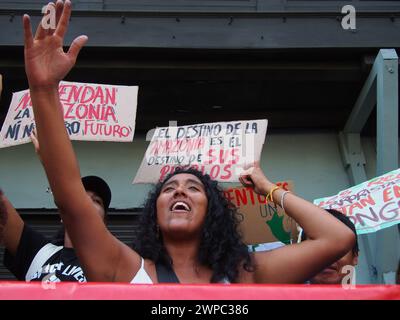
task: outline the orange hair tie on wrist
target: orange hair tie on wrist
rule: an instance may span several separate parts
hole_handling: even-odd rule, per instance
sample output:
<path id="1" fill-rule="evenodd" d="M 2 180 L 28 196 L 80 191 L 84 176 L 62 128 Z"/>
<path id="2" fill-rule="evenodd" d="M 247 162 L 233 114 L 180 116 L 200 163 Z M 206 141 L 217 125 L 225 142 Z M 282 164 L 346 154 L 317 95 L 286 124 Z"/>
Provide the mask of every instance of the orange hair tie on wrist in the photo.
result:
<path id="1" fill-rule="evenodd" d="M 281 188 L 278 186 L 274 186 L 276 187 L 272 188 L 270 192 L 268 193 L 267 198 L 268 201 L 274 202 L 273 197 L 273 192 Z"/>

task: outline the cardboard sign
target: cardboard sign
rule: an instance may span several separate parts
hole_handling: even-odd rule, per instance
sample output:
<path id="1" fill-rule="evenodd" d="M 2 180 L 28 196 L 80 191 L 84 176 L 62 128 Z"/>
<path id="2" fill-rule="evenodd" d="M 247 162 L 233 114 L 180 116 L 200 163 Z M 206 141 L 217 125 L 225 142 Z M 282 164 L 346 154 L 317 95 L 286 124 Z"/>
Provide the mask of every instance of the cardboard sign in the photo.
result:
<path id="1" fill-rule="evenodd" d="M 298 233 L 297 226 L 294 220 L 287 215 L 280 206 L 267 201 L 265 196 L 257 195 L 252 188 L 240 187 L 224 189 L 225 197 L 231 201 L 238 209 L 242 221 L 240 225 L 240 229 L 243 235 L 244 242 L 249 245 L 256 244 L 280 242 L 281 243 L 288 244 L 297 239 Z M 293 191 L 293 183 L 290 181 L 276 183 L 286 190 Z"/>
<path id="2" fill-rule="evenodd" d="M 133 183 L 156 183 L 163 179 L 177 167 L 191 167 L 208 174 L 215 180 L 225 182 L 237 182 L 243 168 L 260 159 L 261 153 L 265 138 L 268 120 L 254 120 L 252 121 L 241 121 L 198 124 L 188 126 L 157 128 L 147 149 L 145 156 L 137 173 Z"/>
<path id="3" fill-rule="evenodd" d="M 133 140 L 135 125 L 137 102 L 138 87 L 121 86 L 68 82 L 60 82 L 59 89 L 60 100 L 63 106 L 65 125 L 71 140 L 100 141 L 108 141 L 129 142 Z M 29 90 L 24 90 L 13 94 L 12 101 L 6 118 L 0 133 L 0 147 L 7 147 L 30 142 L 30 134 L 35 126 L 33 110 Z"/>
<path id="4" fill-rule="evenodd" d="M 347 215 L 355 225 L 358 234 L 364 234 L 374 232 L 394 225 L 400 223 L 400 169 L 395 170 L 340 192 L 337 195 L 314 200 L 314 204 L 326 209 L 335 209 Z"/>

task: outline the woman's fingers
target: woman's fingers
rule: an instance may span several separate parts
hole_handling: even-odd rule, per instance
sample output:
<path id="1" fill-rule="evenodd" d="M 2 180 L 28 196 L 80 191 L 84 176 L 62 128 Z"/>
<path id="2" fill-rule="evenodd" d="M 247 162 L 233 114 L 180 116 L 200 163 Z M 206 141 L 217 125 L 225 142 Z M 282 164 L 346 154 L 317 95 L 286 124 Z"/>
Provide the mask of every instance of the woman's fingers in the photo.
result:
<path id="1" fill-rule="evenodd" d="M 63 4 L 63 8 L 55 33 L 56 35 L 61 37 L 63 39 L 67 31 L 70 17 L 71 13 L 71 2 L 68 0 Z"/>
<path id="2" fill-rule="evenodd" d="M 43 39 L 49 34 L 50 30 L 51 24 L 48 23 L 49 19 L 51 23 L 51 19 L 51 15 L 53 11 L 55 10 L 49 7 L 55 7 L 54 3 L 50 2 L 46 7 L 43 17 L 42 17 L 36 30 L 35 36 L 35 40 L 39 40 Z"/>
<path id="3" fill-rule="evenodd" d="M 251 178 L 251 168 L 242 172 L 239 178 L 239 181 L 245 186 L 254 186 L 253 180 Z"/>
<path id="4" fill-rule="evenodd" d="M 39 143 L 37 139 L 35 130 L 32 130 L 31 134 L 30 135 L 31 140 L 35 148 L 35 151 L 38 152 L 39 150 Z"/>
<path id="5" fill-rule="evenodd" d="M 52 1 L 47 5 L 43 16 L 37 28 L 35 36 L 35 40 L 39 40 L 44 39 L 48 35 L 52 35 L 55 33 L 57 25 L 58 25 L 62 15 L 63 11 L 64 5 L 63 1 L 58 0 L 55 5 Z M 68 19 L 67 22 L 68 24 Z"/>
<path id="6" fill-rule="evenodd" d="M 241 176 L 250 176 L 253 172 L 254 168 L 252 167 L 249 168 L 245 170 L 241 173 Z"/>
<path id="7" fill-rule="evenodd" d="M 48 35 L 52 35 L 55 33 L 56 27 L 58 24 L 60 20 L 62 14 L 64 3 L 63 5 L 63 1 L 59 0 L 58 0 L 55 5 L 53 4 L 55 7 L 53 13 L 53 15 L 55 11 L 55 17 L 51 17 L 51 21 L 54 21 L 54 28 L 49 28 L 47 31 Z"/>
<path id="8" fill-rule="evenodd" d="M 24 13 L 23 20 L 24 38 L 24 45 L 26 49 L 28 49 L 32 47 L 33 43 L 33 37 L 32 32 L 30 19 L 29 15 L 25 14 Z"/>
<path id="9" fill-rule="evenodd" d="M 30 137 L 35 149 L 35 151 L 39 159 L 42 163 L 43 165 L 43 160 L 40 153 L 40 147 L 39 142 L 37 138 L 37 135 L 35 130 L 34 128 L 31 132 Z"/>
<path id="10" fill-rule="evenodd" d="M 70 47 L 67 54 L 69 54 L 68 55 L 72 61 L 76 61 L 76 59 L 79 53 L 82 48 L 86 43 L 88 41 L 88 37 L 84 35 L 78 36 L 80 37 L 75 38 Z"/>
<path id="11" fill-rule="evenodd" d="M 240 180 L 243 185 L 249 187 L 253 187 L 254 185 L 254 184 L 250 177 L 242 177 L 241 180 Z"/>
<path id="12" fill-rule="evenodd" d="M 58 25 L 59 21 L 60 21 L 63 10 L 64 5 L 63 1 L 59 0 L 57 0 L 56 5 L 56 25 Z"/>
<path id="13" fill-rule="evenodd" d="M 248 181 L 246 181 L 243 177 L 239 177 L 239 180 L 244 187 L 249 187 L 250 186 Z"/>

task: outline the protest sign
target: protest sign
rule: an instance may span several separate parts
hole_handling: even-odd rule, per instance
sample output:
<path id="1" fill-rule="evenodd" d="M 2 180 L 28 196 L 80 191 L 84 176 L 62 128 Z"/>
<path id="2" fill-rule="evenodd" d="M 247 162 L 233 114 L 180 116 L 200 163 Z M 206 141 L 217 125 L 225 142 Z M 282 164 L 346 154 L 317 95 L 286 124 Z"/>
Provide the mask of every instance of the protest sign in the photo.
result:
<path id="1" fill-rule="evenodd" d="M 272 202 L 268 202 L 265 196 L 256 194 L 252 188 L 244 187 L 236 187 L 223 190 L 225 197 L 233 203 L 238 209 L 241 222 L 239 226 L 243 236 L 244 242 L 249 245 L 255 244 L 274 243 L 278 242 L 288 244 L 293 240 L 297 239 L 298 233 L 297 226 L 294 220 L 288 216 L 280 206 Z M 290 181 L 277 182 L 277 185 L 286 190 L 293 191 L 293 183 Z"/>
<path id="2" fill-rule="evenodd" d="M 245 167 L 260 159 L 262 149 L 265 138 L 267 126 L 267 120 L 253 120 L 248 121 L 220 122 L 174 127 L 157 128 L 147 149 L 145 156 L 135 177 L 133 183 L 155 183 L 163 179 L 177 167 L 191 167 L 208 174 L 215 180 L 225 182 L 237 182 L 240 174 Z"/>
<path id="3" fill-rule="evenodd" d="M 134 135 L 137 101 L 138 87 L 68 82 L 61 82 L 59 86 L 59 94 L 61 103 L 63 107 L 65 124 L 66 128 L 71 140 L 100 141 L 112 141 L 127 142 L 132 141 Z M 13 94 L 12 101 L 0 134 L 0 147 L 5 147 L 17 145 L 30 142 L 30 134 L 35 126 L 31 100 L 29 90 L 24 90 Z"/>
<path id="4" fill-rule="evenodd" d="M 400 223 L 400 168 L 370 180 L 348 189 L 342 191 L 335 195 L 314 200 L 314 204 L 325 209 L 335 209 L 348 216 L 355 225 L 358 234 L 364 234 L 374 232 L 394 225 Z"/>

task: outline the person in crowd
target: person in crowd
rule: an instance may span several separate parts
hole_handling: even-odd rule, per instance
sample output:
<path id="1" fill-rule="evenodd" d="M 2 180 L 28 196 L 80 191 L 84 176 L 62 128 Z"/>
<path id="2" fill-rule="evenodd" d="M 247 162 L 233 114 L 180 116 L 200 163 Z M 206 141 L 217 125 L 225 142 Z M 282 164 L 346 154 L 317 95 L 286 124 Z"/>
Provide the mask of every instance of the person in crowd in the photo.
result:
<path id="1" fill-rule="evenodd" d="M 356 229 L 353 223 L 347 216 L 336 210 L 332 209 L 326 209 L 330 214 L 339 220 L 349 228 L 354 234 L 356 240 L 353 247 L 342 257 L 327 267 L 310 279 L 310 284 L 340 284 L 344 283 L 344 277 L 349 274 L 350 269 L 348 269 L 348 266 L 355 267 L 358 263 L 359 250 L 357 238 L 357 234 Z M 302 232 L 301 239 L 303 242 L 309 238 L 305 232 Z M 355 275 L 354 268 L 353 271 L 350 275 L 353 276 Z M 348 283 L 347 279 L 345 282 Z"/>
<path id="2" fill-rule="evenodd" d="M 77 257 L 71 240 L 67 231 L 66 233 L 62 227 L 59 231 L 56 238 L 52 241 L 25 223 L 5 195 L 0 190 L 0 219 L 3 231 L 1 236 L 3 244 L 5 247 L 4 264 L 14 275 L 18 280 L 55 282 L 66 281 L 70 281 L 87 282 L 86 278 Z M 111 192 L 106 182 L 98 176 L 87 176 L 82 178 L 82 183 L 97 215 L 103 220 L 105 219 L 111 198 Z"/>
<path id="3" fill-rule="evenodd" d="M 28 80 L 44 166 L 55 200 L 60 209 L 62 218 L 86 275 L 90 281 L 145 283 L 174 282 L 189 283 L 302 283 L 346 253 L 353 246 L 355 241 L 353 232 L 324 210 L 293 194 L 286 192 L 267 179 L 257 163 L 243 172 L 241 176 L 242 183 L 253 188 L 259 194 L 268 195 L 269 200 L 283 206 L 288 215 L 300 224 L 309 236 L 310 240 L 299 244 L 289 245 L 272 251 L 249 254 L 237 229 L 236 209 L 225 199 L 217 182 L 211 180 L 209 176 L 192 169 L 177 170 L 159 183 L 146 202 L 141 227 L 142 236 L 132 249 L 117 239 L 108 231 L 85 190 L 80 177 L 79 166 L 64 125 L 61 103 L 59 98 L 58 85 L 75 64 L 78 54 L 88 38 L 83 35 L 75 39 L 66 53 L 63 49 L 63 42 L 71 12 L 71 2 L 67 0 L 48 4 L 56 7 L 58 14 L 56 30 L 44 29 L 40 23 L 34 37 L 32 34 L 29 15 L 23 16 L 25 51 L 25 67 Z"/>

